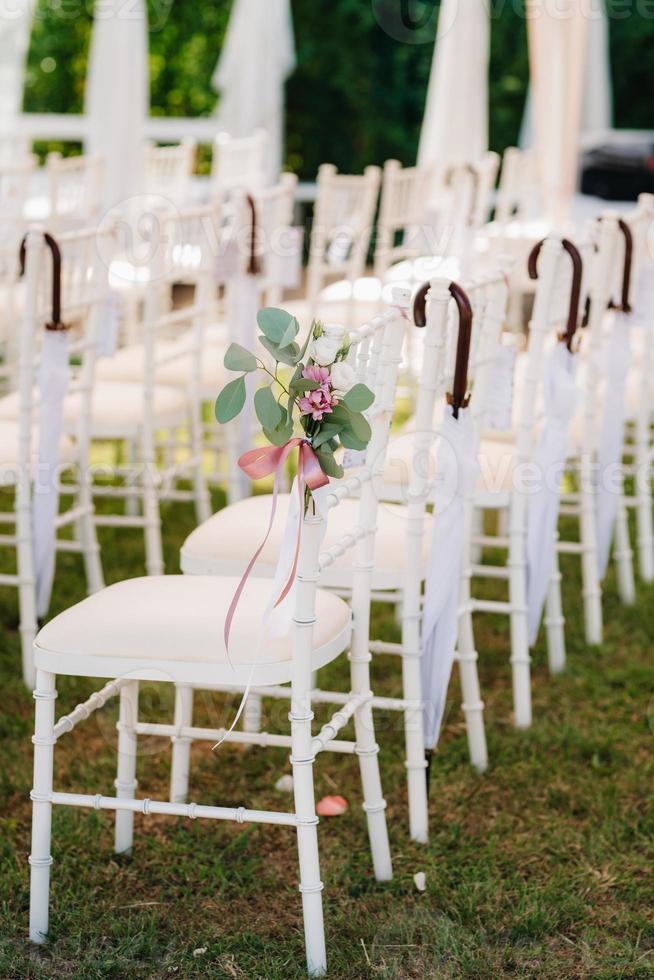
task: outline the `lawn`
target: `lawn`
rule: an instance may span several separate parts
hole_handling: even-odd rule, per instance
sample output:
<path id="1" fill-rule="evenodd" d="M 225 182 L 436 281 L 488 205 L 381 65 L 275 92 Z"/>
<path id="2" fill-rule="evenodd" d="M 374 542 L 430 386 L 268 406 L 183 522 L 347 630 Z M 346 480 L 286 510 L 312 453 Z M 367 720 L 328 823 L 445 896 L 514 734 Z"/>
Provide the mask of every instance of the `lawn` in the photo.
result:
<path id="1" fill-rule="evenodd" d="M 512 729 L 507 625 L 502 618 L 479 618 L 477 636 L 491 765 L 483 777 L 469 769 L 457 682 L 452 685 L 445 731 L 433 766 L 430 801 L 432 838 L 425 848 L 408 839 L 400 716 L 378 715 L 378 734 L 395 873 L 393 883 L 378 885 L 372 877 L 355 758 L 322 755 L 316 767 L 317 795 L 338 792 L 351 802 L 345 816 L 321 822 L 320 837 L 329 973 L 333 979 L 386 978 L 647 978 L 654 976 L 652 848 L 654 706 L 651 662 L 654 632 L 654 589 L 639 585 L 639 604 L 630 609 L 619 606 L 612 576 L 606 584 L 606 641 L 599 650 L 585 647 L 581 626 L 581 599 L 575 559 L 564 559 L 569 667 L 563 677 L 548 677 L 542 640 L 534 654 L 534 726 L 526 733 Z M 137 816 L 134 854 L 128 860 L 113 857 L 111 814 L 57 807 L 54 812 L 50 943 L 38 949 L 26 941 L 33 700 L 20 684 L 15 591 L 0 591 L 3 766 L 0 770 L 0 978 L 230 978 L 288 980 L 305 976 L 294 835 L 289 829 Z M 222 746 L 214 753 L 206 742 L 193 748 L 192 799 L 283 810 L 291 799 L 275 789 L 276 778 L 288 769 L 287 752 Z M 56 746 L 56 788 L 109 794 L 113 791 L 116 705 L 111 703 Z M 142 540 L 136 532 L 104 530 L 101 537 L 107 580 L 114 581 L 143 572 Z M 171 746 L 166 741 L 143 739 L 138 770 L 140 795 L 166 798 Z M 192 511 L 181 504 L 164 510 L 167 569 L 176 570 L 179 545 L 193 525 Z M 74 555 L 61 555 L 53 614 L 83 596 L 81 564 Z M 217 726 L 229 718 L 235 702 L 198 693 L 196 717 Z M 170 691 L 143 685 L 142 708 L 147 719 L 171 717 Z M 84 682 L 59 679 L 58 715 L 67 712 L 94 687 Z M 376 664 L 378 693 L 399 693 L 397 662 L 380 658 Z M 388 609 L 375 612 L 375 633 L 388 640 L 397 637 Z M 324 682 L 347 684 L 345 663 L 333 666 Z M 282 725 L 279 703 L 265 724 L 271 731 Z M 426 873 L 426 892 L 418 893 L 412 879 L 418 870 Z"/>

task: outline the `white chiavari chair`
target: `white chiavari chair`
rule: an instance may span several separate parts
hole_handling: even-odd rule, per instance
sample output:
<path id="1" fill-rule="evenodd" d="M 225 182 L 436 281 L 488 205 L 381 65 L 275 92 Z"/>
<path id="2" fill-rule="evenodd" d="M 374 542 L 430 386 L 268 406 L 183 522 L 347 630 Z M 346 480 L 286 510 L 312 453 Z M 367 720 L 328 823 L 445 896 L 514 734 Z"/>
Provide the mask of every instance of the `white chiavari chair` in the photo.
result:
<path id="1" fill-rule="evenodd" d="M 484 430 L 480 448 L 481 475 L 475 495 L 475 508 L 498 512 L 497 533 L 473 533 L 473 545 L 481 550 L 480 558 L 471 571 L 477 579 L 491 578 L 507 582 L 507 600 L 486 599 L 473 595 L 471 602 L 474 613 L 509 615 L 511 629 L 511 656 L 515 725 L 520 728 L 530 727 L 532 717 L 529 649 L 534 640 L 529 631 L 527 541 L 530 511 L 535 494 L 547 491 L 559 468 L 553 466 L 554 474 L 537 472 L 539 438 L 547 421 L 545 388 L 547 356 L 554 359 L 554 352 L 562 347 L 572 348 L 579 320 L 578 315 L 580 299 L 585 293 L 584 279 L 586 268 L 580 253 L 570 242 L 550 237 L 531 255 L 530 262 L 533 276 L 538 279 L 525 356 L 519 360 L 520 376 L 515 378 L 515 395 L 513 403 L 513 425 L 502 431 Z M 551 559 L 545 616 L 549 665 L 552 672 L 562 671 L 565 661 L 565 638 L 561 599 L 561 582 L 554 538 L 544 543 L 543 566 Z M 506 561 L 483 561 L 483 552 L 489 548 L 506 552 Z M 552 488 L 556 499 L 561 500 L 559 486 Z M 598 602 L 598 595 L 588 596 L 587 601 Z M 572 414 L 565 424 L 567 432 L 571 427 Z"/>
<path id="2" fill-rule="evenodd" d="M 433 167 L 420 167 L 404 168 L 397 160 L 389 160 L 384 164 L 380 204 L 375 244 L 374 271 L 380 285 L 386 281 L 390 268 L 398 262 L 412 261 L 421 257 L 437 254 L 439 250 L 438 242 L 429 239 L 428 214 L 430 199 L 434 178 Z"/>
<path id="3" fill-rule="evenodd" d="M 374 166 L 367 167 L 363 175 L 339 174 L 332 164 L 323 164 L 319 169 L 317 181 L 317 193 L 310 239 L 308 266 L 306 272 L 306 299 L 287 303 L 288 310 L 302 323 L 310 322 L 314 317 L 351 325 L 362 308 L 367 314 L 377 309 L 378 295 L 373 295 L 372 304 L 358 303 L 357 284 L 364 276 L 368 251 L 370 244 L 381 179 L 381 170 Z"/>
<path id="4" fill-rule="evenodd" d="M 89 224 L 97 220 L 101 213 L 104 176 L 104 166 L 102 158 L 96 155 L 81 155 L 64 158 L 60 153 L 54 152 L 47 155 L 46 172 L 48 182 L 49 204 L 48 226 L 55 231 L 62 231 Z"/>
<path id="5" fill-rule="evenodd" d="M 235 190 L 245 190 L 251 193 L 263 189 L 266 183 L 266 156 L 268 151 L 269 139 L 267 132 L 262 129 L 256 131 L 252 136 L 243 138 L 234 138 L 225 133 L 219 133 L 214 142 L 211 178 L 211 196 L 222 200 L 225 194 Z"/>
<path id="6" fill-rule="evenodd" d="M 324 750 L 355 754 L 358 758 L 375 877 L 382 882 L 393 877 L 371 704 L 368 650 L 371 582 L 377 503 L 373 482 L 375 464 L 383 459 L 394 405 L 404 322 L 399 310 L 393 309 L 352 333 L 352 346 L 376 396 L 371 423 L 370 464 L 325 492 L 328 528 L 346 500 L 357 494 L 356 510 L 329 545 L 323 543 L 325 519 L 312 503 L 304 517 L 293 621 L 286 637 L 259 636 L 269 599 L 270 582 L 251 578 L 235 615 L 228 656 L 222 630 L 238 578 L 176 576 L 135 579 L 113 585 L 55 618 L 37 636 L 34 649 L 37 670 L 31 866 L 30 939 L 42 944 L 48 934 L 51 820 L 53 804 L 116 811 L 115 848 L 119 854 L 132 849 L 134 812 L 288 826 L 296 830 L 308 971 L 312 977 L 325 974 L 326 959 L 313 776 L 314 760 Z M 138 737 L 147 731 L 149 736 L 241 743 L 290 747 L 295 806 L 289 813 L 135 797 Z M 250 682 L 274 688 L 289 683 L 291 734 L 270 735 L 204 730 L 189 726 L 144 724 L 138 720 L 138 682 L 154 680 L 185 686 L 247 689 Z M 58 740 L 112 696 L 120 697 L 116 795 L 54 791 L 54 747 Z M 311 674 L 349 649 L 351 692 L 316 736 L 312 734 Z M 62 675 L 114 678 L 83 704 L 55 722 L 56 677 Z M 354 550 L 352 606 L 319 586 L 322 575 L 347 552 Z M 355 726 L 353 742 L 338 735 L 351 719 Z"/>
<path id="7" fill-rule="evenodd" d="M 145 152 L 144 168 L 145 176 L 144 183 L 145 193 L 164 199 L 178 206 L 188 205 L 191 194 L 191 181 L 194 171 L 196 156 L 196 145 L 194 141 L 189 140 L 176 145 L 168 146 L 147 145 Z"/>
<path id="8" fill-rule="evenodd" d="M 39 569 L 34 550 L 54 556 L 56 550 L 83 554 L 88 592 L 92 593 L 103 587 L 103 575 L 95 532 L 89 474 L 90 413 L 95 361 L 108 290 L 107 271 L 100 258 L 104 239 L 112 234 L 91 228 L 62 234 L 53 246 L 61 260 L 59 311 L 54 303 L 52 258 L 43 233 L 34 229 L 26 236 L 25 288 L 26 304 L 20 336 L 19 389 L 2 402 L 14 409 L 1 415 L 2 465 L 0 478 L 3 486 L 15 491 L 14 514 L 2 512 L 2 523 L 15 527 L 14 533 L 3 534 L 1 544 L 16 551 L 17 574 L 1 576 L 2 584 L 18 587 L 23 668 L 26 683 L 33 684 L 32 646 L 39 617 L 48 610 L 37 608 L 38 576 L 53 574 Z M 68 421 L 53 429 L 50 420 L 58 407 L 49 400 L 55 385 L 52 366 L 43 353 L 50 339 L 44 335 L 49 330 L 62 334 L 63 354 L 73 367 L 59 395 L 69 407 Z M 35 508 L 37 495 L 54 495 L 52 520 L 37 532 Z M 57 532 L 73 526 L 73 538 L 61 539 Z M 40 603 L 49 601 L 49 588 L 46 583 Z M 56 514 L 58 497 L 69 502 Z"/>

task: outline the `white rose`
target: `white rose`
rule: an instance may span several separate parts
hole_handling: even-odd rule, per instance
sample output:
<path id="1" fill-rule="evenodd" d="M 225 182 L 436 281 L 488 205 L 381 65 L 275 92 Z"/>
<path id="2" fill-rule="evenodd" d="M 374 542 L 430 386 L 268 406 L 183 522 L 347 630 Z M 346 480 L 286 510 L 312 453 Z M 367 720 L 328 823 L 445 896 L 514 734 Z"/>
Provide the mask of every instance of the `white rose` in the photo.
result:
<path id="1" fill-rule="evenodd" d="M 331 369 L 331 383 L 335 395 L 340 398 L 344 397 L 356 383 L 357 379 L 355 370 L 351 365 L 345 362 L 336 362 Z"/>
<path id="2" fill-rule="evenodd" d="M 311 348 L 311 357 L 316 364 L 325 367 L 330 366 L 334 361 L 341 348 L 343 342 L 344 332 L 342 327 L 326 326 L 322 335 L 313 341 Z"/>

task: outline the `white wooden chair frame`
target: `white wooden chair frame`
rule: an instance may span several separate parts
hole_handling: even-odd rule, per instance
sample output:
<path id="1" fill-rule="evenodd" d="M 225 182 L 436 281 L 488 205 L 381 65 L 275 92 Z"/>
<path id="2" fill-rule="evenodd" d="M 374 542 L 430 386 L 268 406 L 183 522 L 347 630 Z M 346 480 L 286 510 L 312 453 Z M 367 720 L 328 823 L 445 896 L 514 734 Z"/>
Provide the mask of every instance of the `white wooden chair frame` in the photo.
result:
<path id="1" fill-rule="evenodd" d="M 43 943 L 48 934 L 51 820 L 53 804 L 116 811 L 116 850 L 119 854 L 132 849 L 134 812 L 282 825 L 294 828 L 297 834 L 308 971 L 311 977 L 326 973 L 326 960 L 313 777 L 315 756 L 326 750 L 358 755 L 375 876 L 382 881 L 393 877 L 372 715 L 369 670 L 370 592 L 377 502 L 372 481 L 372 466 L 341 482 L 328 496 L 330 510 L 351 494 L 360 494 L 360 516 L 357 525 L 326 553 L 319 555 L 322 519 L 310 510 L 304 519 L 292 639 L 290 735 L 269 736 L 232 732 L 227 737 L 231 742 L 291 747 L 295 806 L 291 812 L 276 812 L 135 798 L 137 737 L 144 733 L 175 739 L 200 738 L 212 742 L 226 734 L 177 725 L 145 725 L 138 721 L 138 680 L 161 679 L 161 672 L 151 660 L 146 668 L 139 659 L 54 655 L 35 641 L 37 671 L 34 768 L 31 865 L 30 940 Z M 311 686 L 313 626 L 316 618 L 316 589 L 320 571 L 351 548 L 355 548 L 352 633 L 350 647 L 352 691 L 317 736 L 312 736 Z M 120 699 L 117 792 L 113 797 L 55 791 L 53 781 L 54 747 L 59 738 L 117 694 Z M 394 405 L 404 321 L 395 309 L 353 333 L 352 341 L 372 363 L 371 349 L 378 351 L 370 459 L 383 459 Z M 248 668 L 166 661 L 166 679 L 180 685 L 225 687 L 234 676 L 242 689 L 247 681 Z M 56 674 L 106 676 L 109 670 L 119 676 L 55 723 Z M 272 684 L 284 674 L 274 664 L 257 671 L 264 684 Z M 334 659 L 348 644 L 349 628 L 332 643 L 327 659 Z M 355 742 L 339 739 L 339 733 L 350 719 L 355 720 Z"/>

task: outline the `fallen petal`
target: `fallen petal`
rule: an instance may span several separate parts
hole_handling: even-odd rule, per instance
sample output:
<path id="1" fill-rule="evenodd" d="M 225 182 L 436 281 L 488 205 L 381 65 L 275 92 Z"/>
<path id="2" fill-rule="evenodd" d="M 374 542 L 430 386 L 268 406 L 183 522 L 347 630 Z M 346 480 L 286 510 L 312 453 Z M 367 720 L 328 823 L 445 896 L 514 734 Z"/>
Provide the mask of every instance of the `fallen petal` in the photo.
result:
<path id="1" fill-rule="evenodd" d="M 348 807 L 347 801 L 341 796 L 336 795 L 334 796 L 325 796 L 316 804 L 316 811 L 319 816 L 325 816 L 329 817 L 341 815 L 347 811 Z"/>

